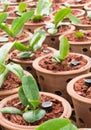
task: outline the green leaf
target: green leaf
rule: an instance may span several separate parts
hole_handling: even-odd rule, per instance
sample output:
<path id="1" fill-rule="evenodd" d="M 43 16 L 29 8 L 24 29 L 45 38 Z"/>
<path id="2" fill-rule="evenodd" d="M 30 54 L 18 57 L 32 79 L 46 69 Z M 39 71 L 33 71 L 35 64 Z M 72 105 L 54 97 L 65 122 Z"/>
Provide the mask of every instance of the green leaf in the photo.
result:
<path id="1" fill-rule="evenodd" d="M 0 13 L 0 24 L 4 22 L 7 18 L 8 17 L 8 13 L 4 12 L 5 13 Z"/>
<path id="2" fill-rule="evenodd" d="M 23 116 L 24 120 L 30 123 L 32 123 L 41 119 L 45 116 L 46 112 L 44 110 L 40 110 L 36 109 L 38 110 L 32 110 L 24 113 Z"/>
<path id="3" fill-rule="evenodd" d="M 29 103 L 23 91 L 23 89 L 24 88 L 20 87 L 18 93 L 19 98 L 22 104 L 25 106 L 29 105 Z"/>
<path id="4" fill-rule="evenodd" d="M 84 37 L 84 33 L 80 31 L 75 31 L 74 33 L 77 38 L 83 38 Z"/>
<path id="5" fill-rule="evenodd" d="M 38 22 L 44 17 L 40 15 L 36 15 L 32 17 L 32 21 L 34 22 Z"/>
<path id="6" fill-rule="evenodd" d="M 24 25 L 27 21 L 31 19 L 34 13 L 34 10 L 30 10 L 32 11 L 26 12 L 20 17 L 18 19 L 17 17 L 16 24 L 13 23 L 15 23 L 15 19 L 14 22 L 13 21 L 11 29 L 13 33 L 13 36 L 15 36 L 19 34 L 20 34 L 21 30 L 22 30 Z"/>
<path id="7" fill-rule="evenodd" d="M 45 15 L 49 15 L 51 11 L 51 9 L 52 1 L 50 0 L 39 0 L 37 6 L 36 10 L 35 15 L 41 15 L 41 16 Z"/>
<path id="8" fill-rule="evenodd" d="M 55 28 L 50 28 L 49 30 L 48 28 L 48 33 L 52 35 L 53 35 L 57 33 L 57 29 Z"/>
<path id="9" fill-rule="evenodd" d="M 0 74 L 2 74 L 5 70 L 6 69 L 5 64 L 4 66 L 1 62 L 0 64 Z"/>
<path id="10" fill-rule="evenodd" d="M 5 11 L 3 12 L 7 11 L 9 4 L 7 4 L 7 3 L 3 5 L 4 9 L 3 11 Z"/>
<path id="11" fill-rule="evenodd" d="M 21 79 L 22 79 L 22 78 L 24 75 L 24 71 L 22 67 L 18 64 L 13 63 L 9 63 L 7 66 L 7 69 L 12 72 Z"/>
<path id="12" fill-rule="evenodd" d="M 35 109 L 40 103 L 39 96 L 39 92 L 37 84 L 35 79 L 31 76 L 23 76 L 22 81 L 22 87 L 25 95 L 30 104 L 32 105 L 33 109 Z M 34 100 L 36 102 L 37 100 L 38 104 L 34 103 L 33 102 Z"/>
<path id="13" fill-rule="evenodd" d="M 70 12 L 67 16 L 70 20 L 72 22 L 76 24 L 81 24 L 80 20 L 72 14 Z"/>
<path id="14" fill-rule="evenodd" d="M 5 114 L 9 114 L 7 113 L 12 114 L 17 114 L 22 115 L 22 111 L 14 107 L 3 107 L 5 108 L 1 108 L 0 111 L 1 112 Z"/>
<path id="15" fill-rule="evenodd" d="M 68 15 L 71 11 L 71 9 L 67 7 L 65 8 L 64 8 L 60 10 L 55 14 L 54 19 L 55 26 L 57 26 L 57 24 L 61 21 L 67 16 L 68 16 Z"/>
<path id="16" fill-rule="evenodd" d="M 27 8 L 27 4 L 23 2 L 24 3 L 20 3 L 18 7 L 18 12 L 22 14 L 26 9 Z"/>
<path id="17" fill-rule="evenodd" d="M 4 72 L 0 75 L 0 88 L 1 88 L 4 81 L 5 80 L 6 76 L 7 75 L 9 71 L 8 72 L 7 67 Z"/>
<path id="18" fill-rule="evenodd" d="M 67 38 L 66 37 L 62 37 L 60 40 L 60 44 L 59 48 L 60 54 L 60 59 L 63 60 L 66 58 L 69 52 L 69 49 L 70 45 Z"/>
<path id="19" fill-rule="evenodd" d="M 0 63 L 5 64 L 5 62 L 7 58 L 8 54 L 12 47 L 13 47 L 14 43 L 8 43 L 4 45 L 0 48 Z"/>
<path id="20" fill-rule="evenodd" d="M 18 50 L 21 51 L 25 51 L 29 49 L 23 44 L 19 42 L 15 42 L 14 46 L 13 47 Z"/>
<path id="21" fill-rule="evenodd" d="M 21 58 L 26 58 L 24 59 L 29 58 L 34 55 L 32 54 L 34 53 L 30 52 L 25 51 L 27 52 L 22 52 L 17 54 L 18 57 Z"/>
<path id="22" fill-rule="evenodd" d="M 71 121 L 65 118 L 55 118 L 57 119 L 52 119 L 45 122 L 38 126 L 35 130 L 78 130 L 75 126 L 71 124 Z"/>
<path id="23" fill-rule="evenodd" d="M 30 41 L 30 46 L 29 47 L 32 51 L 36 51 L 37 49 L 41 48 L 44 41 L 46 37 L 46 34 L 44 30 L 39 30 L 37 31 L 36 31 Z"/>

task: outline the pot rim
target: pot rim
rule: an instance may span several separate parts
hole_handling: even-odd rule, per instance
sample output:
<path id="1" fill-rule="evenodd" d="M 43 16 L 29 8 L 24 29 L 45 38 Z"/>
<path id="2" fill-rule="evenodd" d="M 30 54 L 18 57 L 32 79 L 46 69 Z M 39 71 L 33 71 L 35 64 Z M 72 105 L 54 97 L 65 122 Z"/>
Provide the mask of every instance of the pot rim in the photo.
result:
<path id="1" fill-rule="evenodd" d="M 91 104 L 91 99 L 78 95 L 74 89 L 74 86 L 75 82 L 83 78 L 85 78 L 91 76 L 91 73 L 87 73 L 89 74 L 84 74 L 76 77 L 70 81 L 67 85 L 67 91 L 70 96 L 75 99 L 81 101 L 79 102 L 83 102 L 86 103 Z"/>
<path id="2" fill-rule="evenodd" d="M 63 113 L 59 118 L 65 117 L 68 118 L 71 116 L 72 110 L 70 104 L 67 102 L 69 101 L 67 101 L 63 98 L 57 95 L 50 93 L 44 92 L 40 92 L 40 94 L 48 95 L 49 96 L 55 98 L 60 101 L 61 101 L 64 108 L 64 112 Z M 35 126 L 27 126 L 15 124 L 11 122 L 4 118 L 4 117 L 2 113 L 0 113 L 1 121 L 0 119 L 0 124 L 4 127 L 8 128 L 9 129 L 18 130 L 22 129 L 26 130 L 35 129 L 33 128 L 37 127 L 37 125 Z M 2 108 L 7 102 L 8 101 L 17 97 L 18 97 L 18 94 L 14 94 L 14 95 L 8 97 L 2 100 L 0 104 L 0 108 Z"/>
<path id="3" fill-rule="evenodd" d="M 80 73 L 87 70 L 88 69 L 90 69 L 91 65 L 91 61 L 90 57 L 87 56 L 82 54 L 76 53 L 68 53 L 71 54 L 77 54 L 78 56 L 82 56 L 87 60 L 87 64 L 81 68 L 76 70 L 66 71 L 58 72 L 54 72 L 50 70 L 45 69 L 40 66 L 38 65 L 40 64 L 38 64 L 40 60 L 48 56 L 50 56 L 50 54 L 45 56 L 42 56 L 38 58 L 33 61 L 33 66 L 35 70 L 46 74 L 55 75 L 67 75 Z"/>

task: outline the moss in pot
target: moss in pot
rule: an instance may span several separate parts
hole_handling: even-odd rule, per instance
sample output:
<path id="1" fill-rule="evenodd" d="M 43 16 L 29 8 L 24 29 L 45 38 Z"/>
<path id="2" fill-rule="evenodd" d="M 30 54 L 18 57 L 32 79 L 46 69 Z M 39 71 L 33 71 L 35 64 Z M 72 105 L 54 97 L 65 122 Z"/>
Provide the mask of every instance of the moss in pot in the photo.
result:
<path id="1" fill-rule="evenodd" d="M 70 44 L 70 51 L 73 52 L 77 53 L 84 54 L 90 57 L 91 55 L 90 49 L 91 41 L 91 37 L 90 39 L 91 33 L 91 31 L 89 30 L 76 30 L 72 32 L 70 32 L 67 34 L 62 35 L 60 38 L 63 36 L 67 37 Z"/>
<path id="2" fill-rule="evenodd" d="M 54 55 L 52 54 L 53 55 L 48 54 L 50 55 L 40 57 L 34 60 L 33 65 L 33 66 L 36 71 L 38 78 L 40 86 L 42 91 L 45 91 L 55 93 L 64 97 L 68 100 L 71 101 L 69 96 L 68 95 L 66 91 L 66 86 L 69 81 L 75 77 L 84 73 L 88 73 L 90 68 L 90 64 L 91 62 L 88 56 L 82 55 L 83 54 L 73 53 L 69 53 L 69 43 L 67 39 L 68 38 L 62 37 L 60 40 L 60 44 L 59 51 L 55 51 Z"/>
<path id="3" fill-rule="evenodd" d="M 27 130 L 30 129 L 34 130 L 38 125 L 47 120 L 50 119 L 58 117 L 59 118 L 66 117 L 64 118 L 69 118 L 69 117 L 71 113 L 71 108 L 68 102 L 64 99 L 63 98 L 53 94 L 49 93 L 41 92 L 39 93 L 37 84 L 33 77 L 28 75 L 29 76 L 23 76 L 22 79 L 22 85 L 19 90 L 18 93 L 18 95 L 9 96 L 8 98 L 4 99 L 0 105 L 0 111 L 3 113 L 0 113 L 0 115 L 2 115 L 3 119 L 2 117 L 1 126 L 2 126 L 6 129 L 19 130 L 23 129 Z M 17 120 L 17 116 L 18 118 L 20 120 Z M 8 117 L 10 116 L 11 118 Z M 16 118 L 13 118 L 14 117 Z"/>
<path id="4" fill-rule="evenodd" d="M 1 13 L 0 16 L 0 29 L 1 29 L 7 33 L 6 35 L 5 33 L 5 38 L 8 38 L 8 42 L 10 38 L 10 40 L 11 42 L 16 40 L 20 38 L 18 37 L 22 38 L 20 40 L 20 42 L 27 44 L 27 42 L 28 42 L 31 35 L 32 34 L 27 31 L 24 32 L 23 30 L 24 23 L 28 21 L 33 14 L 34 13 L 33 10 L 28 12 L 27 12 L 22 15 L 21 17 L 16 17 L 18 18 L 14 19 L 10 27 L 6 22 L 8 14 L 6 13 Z M 23 39 L 24 35 L 26 36 L 24 40 Z M 23 31 L 24 34 L 23 35 L 23 36 L 21 36 Z M 2 44 L 4 44 L 3 42 Z"/>

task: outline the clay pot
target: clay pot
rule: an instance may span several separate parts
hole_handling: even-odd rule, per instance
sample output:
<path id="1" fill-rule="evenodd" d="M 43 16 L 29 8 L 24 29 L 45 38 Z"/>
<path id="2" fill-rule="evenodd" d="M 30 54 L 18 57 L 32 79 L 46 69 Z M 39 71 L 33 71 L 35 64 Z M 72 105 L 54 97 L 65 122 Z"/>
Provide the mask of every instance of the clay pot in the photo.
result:
<path id="1" fill-rule="evenodd" d="M 22 0 L 20 2 L 16 2 L 16 0 L 9 0 L 9 3 L 7 3 L 11 6 L 15 6 L 19 5 L 22 1 Z M 24 2 L 29 3 L 33 0 L 26 0 L 22 2 Z"/>
<path id="2" fill-rule="evenodd" d="M 79 40 L 80 41 L 73 40 L 75 41 L 70 41 L 68 37 L 68 39 L 70 44 L 70 51 L 73 52 L 83 54 L 88 56 L 91 57 L 91 41 L 90 37 L 87 37 L 86 35 L 87 40 L 83 41 L 80 37 Z M 65 36 L 70 35 L 71 38 L 73 33 L 74 36 L 75 34 L 74 33 L 75 31 L 71 32 L 67 33 L 69 34 L 65 34 L 61 36 L 60 37 L 60 38 L 64 36 L 67 37 Z M 86 32 L 89 33 L 87 32 L 91 32 L 91 30 L 87 30 Z"/>
<path id="3" fill-rule="evenodd" d="M 40 27 L 44 26 L 46 22 L 51 22 L 52 20 L 52 16 L 48 17 L 44 17 L 43 20 L 42 20 L 38 22 L 28 21 L 29 22 L 25 23 L 24 28 L 28 30 L 32 33 L 34 33 L 35 30 Z"/>
<path id="4" fill-rule="evenodd" d="M 46 38 L 44 42 L 46 44 L 51 47 L 56 48 L 54 49 L 59 49 L 59 45 L 60 41 L 59 40 L 59 36 L 61 36 L 63 34 L 69 34 L 67 33 L 71 32 L 75 30 L 75 26 L 71 25 L 67 25 L 70 27 L 69 29 L 62 32 L 59 32 L 53 35 L 52 35 L 47 32 L 46 33 Z M 43 27 L 39 28 L 36 30 L 40 29 L 43 29 Z"/>
<path id="5" fill-rule="evenodd" d="M 48 56 L 47 54 L 47 56 L 43 56 L 38 58 L 33 62 L 33 66 L 36 71 L 38 78 L 38 79 L 40 86 L 41 90 L 44 91 L 54 93 L 59 95 L 65 98 L 70 102 L 71 102 L 71 100 L 68 94 L 67 95 L 66 87 L 67 83 L 72 79 L 77 76 L 81 75 L 82 74 L 88 73 L 91 66 L 91 62 L 90 58 L 84 55 L 76 53 L 69 53 L 73 55 L 74 55 L 74 54 L 79 56 L 83 56 L 87 61 L 87 64 L 83 67 L 79 69 L 75 70 L 67 71 L 53 71 L 45 69 L 40 66 L 39 65 L 40 60 L 41 60 Z"/>
<path id="6" fill-rule="evenodd" d="M 13 53 L 12 51 L 9 57 L 9 58 L 12 62 L 17 63 L 21 65 L 23 69 L 29 72 L 33 75 L 36 80 L 37 80 L 36 72 L 32 65 L 33 61 L 33 60 L 19 59 L 12 59 L 12 53 Z M 47 48 L 51 51 L 49 53 L 52 53 L 56 50 L 53 48 L 49 47 Z M 48 53 L 45 53 L 45 55 L 48 54 Z M 15 49 L 14 53 L 16 51 Z"/>
<path id="7" fill-rule="evenodd" d="M 79 80 L 83 78 L 86 78 L 91 77 L 91 73 L 89 73 L 87 74 L 81 75 L 75 78 L 68 83 L 67 87 L 67 91 L 70 96 L 71 96 L 73 103 L 76 116 L 76 119 L 78 127 L 83 128 L 87 127 L 90 128 L 91 126 L 91 99 L 89 98 L 88 98 L 81 96 L 78 94 L 77 93 L 74 89 L 74 84 Z"/>
<path id="8" fill-rule="evenodd" d="M 32 33 L 29 32 L 25 30 L 23 31 L 24 32 L 17 36 L 16 37 L 12 38 L 9 36 L 6 33 L 2 34 L 2 37 L 3 35 L 7 35 L 8 41 L 5 42 L 0 42 L 0 46 L 3 46 L 4 44 L 7 44 L 8 42 L 14 42 L 14 41 L 17 41 L 25 45 L 27 45 L 29 43 L 29 41 L 32 36 Z M 24 34 L 23 34 L 24 33 Z M 25 36 L 25 37 L 24 37 Z"/>
<path id="9" fill-rule="evenodd" d="M 0 90 L 0 100 L 1 100 L 9 96 L 17 93 L 18 91 L 18 87 L 16 88 L 11 89 L 13 90 L 9 89 L 11 90 Z M 31 74 L 27 71 L 25 71 L 26 76 L 27 75 L 29 75 Z M 20 87 L 20 86 L 19 85 L 19 87 Z"/>
<path id="10" fill-rule="evenodd" d="M 72 8 L 78 8 L 83 9 L 85 4 L 87 4 L 85 3 L 91 1 L 89 0 L 85 1 L 82 5 L 79 1 L 79 3 L 77 2 L 78 3 L 74 2 L 72 1 L 74 0 L 66 0 L 68 1 L 64 2 L 64 5 Z"/>
<path id="11" fill-rule="evenodd" d="M 90 3 L 86 3 L 84 6 L 84 9 L 87 11 L 91 11 L 91 2 L 88 2 Z"/>
<path id="12" fill-rule="evenodd" d="M 38 126 L 29 126 L 19 125 L 11 122 L 6 119 L 5 118 L 2 113 L 0 113 L 0 117 L 1 117 L 0 123 L 3 129 L 4 130 L 36 130 L 34 129 Z M 62 117 L 69 118 L 70 118 L 72 110 L 71 111 L 71 107 L 69 103 L 63 98 L 54 94 L 42 92 L 39 93 L 44 95 L 49 96 L 56 99 L 61 102 L 64 108 L 63 114 L 58 118 L 64 118 Z M 4 107 L 6 103 L 12 99 L 13 99 L 17 97 L 19 96 L 16 94 L 14 95 L 10 96 L 1 101 L 0 106 L 0 108 Z"/>

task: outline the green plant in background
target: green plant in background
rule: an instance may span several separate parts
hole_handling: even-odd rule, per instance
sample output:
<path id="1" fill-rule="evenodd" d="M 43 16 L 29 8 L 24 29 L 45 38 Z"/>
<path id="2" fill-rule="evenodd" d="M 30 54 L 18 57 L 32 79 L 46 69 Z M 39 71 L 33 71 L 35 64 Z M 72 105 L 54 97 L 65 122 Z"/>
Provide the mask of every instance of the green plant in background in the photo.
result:
<path id="1" fill-rule="evenodd" d="M 62 37 L 60 40 L 59 50 L 58 50 L 53 54 L 53 58 L 52 61 L 55 62 L 61 63 L 63 60 L 64 62 L 64 60 L 67 56 L 69 52 L 70 45 L 67 38 L 66 37 Z"/>
<path id="2" fill-rule="evenodd" d="M 27 3 L 23 3 L 25 2 L 21 3 L 20 3 L 17 8 L 17 12 L 18 10 L 17 14 L 21 16 L 22 14 L 23 16 L 23 14 L 27 9 Z"/>
<path id="3" fill-rule="evenodd" d="M 9 71 L 10 71 L 20 78 L 21 79 L 24 75 L 24 71 L 20 65 L 13 63 L 12 62 L 8 64 L 6 64 L 7 59 L 9 51 L 11 50 L 15 43 L 16 42 L 12 43 L 8 43 L 1 47 L 0 50 L 0 87 L 2 87 L 2 85 Z"/>
<path id="4" fill-rule="evenodd" d="M 77 39 L 78 38 L 83 38 L 85 36 L 83 32 L 79 30 L 80 31 L 75 31 L 74 33 Z"/>
<path id="5" fill-rule="evenodd" d="M 50 0 L 39 0 L 36 8 L 35 11 L 34 15 L 31 20 L 35 22 L 39 21 L 45 16 L 51 15 L 50 14 L 52 10 L 51 5 L 52 5 L 52 1 Z"/>
<path id="6" fill-rule="evenodd" d="M 57 119 L 52 119 L 45 122 L 38 126 L 35 130 L 78 130 L 76 126 L 72 124 L 70 120 L 65 118 L 55 118 Z"/>
<path id="7" fill-rule="evenodd" d="M 54 34 L 58 32 L 58 27 L 62 25 L 67 25 L 67 23 L 63 22 L 62 21 L 66 18 L 68 18 L 72 21 L 70 22 L 78 23 L 76 24 L 80 23 L 80 20 L 79 20 L 74 16 L 71 14 L 71 8 L 68 7 L 61 9 L 55 14 L 53 22 L 55 23 L 46 23 L 46 27 L 48 30 L 49 35 L 50 34 Z"/>
<path id="8" fill-rule="evenodd" d="M 41 109 L 38 109 L 38 107 L 41 102 L 39 98 L 39 92 L 37 84 L 34 78 L 33 77 L 28 75 L 29 76 L 23 76 L 22 79 L 22 85 L 19 89 L 18 96 L 19 94 L 19 98 L 21 102 L 25 107 L 25 108 L 22 112 L 21 110 L 16 108 L 17 107 L 5 107 L 0 109 L 1 112 L 3 113 L 18 114 L 22 116 L 26 122 L 32 123 L 39 120 L 44 117 L 46 113 L 45 110 Z"/>
<path id="9" fill-rule="evenodd" d="M 9 14 L 5 13 L 0 14 L 0 29 L 4 30 L 9 36 L 14 37 L 18 35 L 22 32 L 24 24 L 25 23 L 29 20 L 30 20 L 34 13 L 34 12 L 32 9 L 31 11 L 23 13 L 24 14 L 20 17 L 17 17 L 17 18 L 13 20 L 11 26 L 7 25 L 7 23 L 3 23 L 6 21 L 8 15 Z"/>
<path id="10" fill-rule="evenodd" d="M 14 48 L 20 51 L 20 54 L 19 52 L 17 56 L 20 58 L 28 58 L 33 56 L 35 51 L 41 48 L 44 41 L 46 37 L 46 35 L 45 31 L 41 30 L 37 30 L 39 31 L 36 31 L 32 37 L 29 42 L 29 46 L 26 47 L 26 46 L 22 44 L 17 42 L 18 43 L 14 44 Z"/>
<path id="11" fill-rule="evenodd" d="M 6 12 L 8 8 L 9 4 L 8 5 L 8 0 L 1 0 L 2 7 L 0 7 L 0 11 L 2 12 Z"/>

